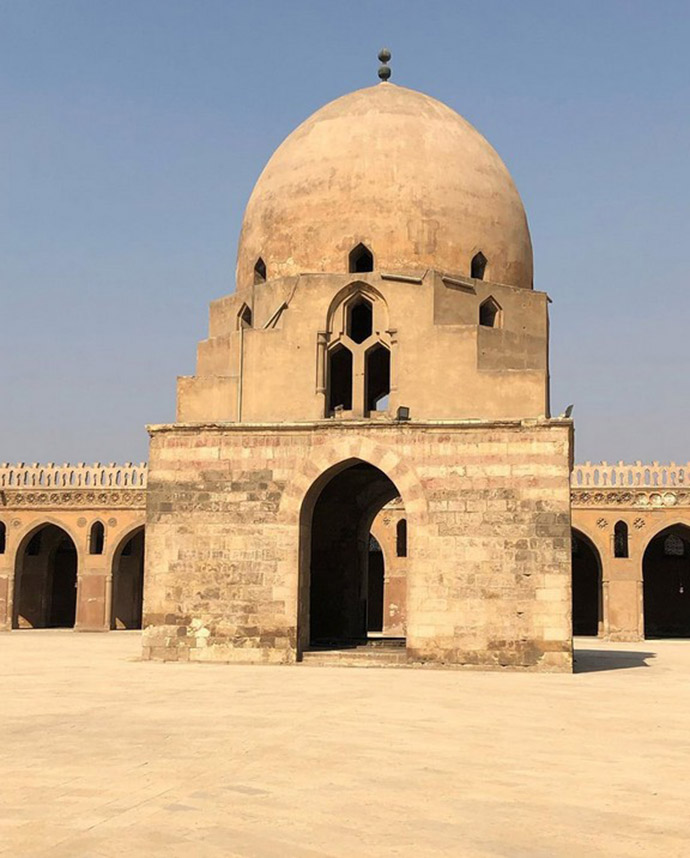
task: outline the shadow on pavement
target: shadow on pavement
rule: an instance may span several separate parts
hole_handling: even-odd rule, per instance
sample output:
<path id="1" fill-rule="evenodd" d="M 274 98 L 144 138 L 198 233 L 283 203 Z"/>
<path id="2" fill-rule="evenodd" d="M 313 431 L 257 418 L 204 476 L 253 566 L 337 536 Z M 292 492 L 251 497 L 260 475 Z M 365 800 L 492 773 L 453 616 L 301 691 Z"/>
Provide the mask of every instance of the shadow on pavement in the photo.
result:
<path id="1" fill-rule="evenodd" d="M 574 649 L 574 673 L 581 673 L 616 670 L 650 666 L 646 660 L 656 658 L 656 652 L 599 650 L 593 649 Z"/>

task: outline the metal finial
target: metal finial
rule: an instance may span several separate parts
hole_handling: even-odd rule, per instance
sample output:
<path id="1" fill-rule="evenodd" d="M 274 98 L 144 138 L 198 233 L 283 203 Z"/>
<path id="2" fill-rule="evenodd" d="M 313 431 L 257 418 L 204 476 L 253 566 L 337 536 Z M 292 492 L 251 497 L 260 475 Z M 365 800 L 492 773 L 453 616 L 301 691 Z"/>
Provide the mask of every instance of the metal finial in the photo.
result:
<path id="1" fill-rule="evenodd" d="M 391 70 L 387 64 L 390 60 L 392 56 L 390 50 L 385 48 L 379 51 L 378 58 L 382 64 L 378 70 L 378 76 L 383 83 L 391 77 Z"/>

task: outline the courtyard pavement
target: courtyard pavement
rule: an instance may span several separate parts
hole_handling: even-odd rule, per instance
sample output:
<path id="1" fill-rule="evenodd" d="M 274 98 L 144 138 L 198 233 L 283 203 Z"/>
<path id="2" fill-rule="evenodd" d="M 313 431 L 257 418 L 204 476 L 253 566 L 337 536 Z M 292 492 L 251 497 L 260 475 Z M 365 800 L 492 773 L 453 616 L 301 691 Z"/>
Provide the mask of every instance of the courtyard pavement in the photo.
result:
<path id="1" fill-rule="evenodd" d="M 0 635 L 0 855 L 63 858 L 139 856 L 178 858 L 358 858 L 362 856 L 554 858 L 608 856 L 686 856 L 690 854 L 690 640 L 613 645 L 586 638 L 578 642 L 578 673 L 571 675 L 504 674 L 455 671 L 300 666 L 268 667 L 143 663 L 138 661 L 139 633 L 79 634 L 66 631 L 21 631 Z"/>

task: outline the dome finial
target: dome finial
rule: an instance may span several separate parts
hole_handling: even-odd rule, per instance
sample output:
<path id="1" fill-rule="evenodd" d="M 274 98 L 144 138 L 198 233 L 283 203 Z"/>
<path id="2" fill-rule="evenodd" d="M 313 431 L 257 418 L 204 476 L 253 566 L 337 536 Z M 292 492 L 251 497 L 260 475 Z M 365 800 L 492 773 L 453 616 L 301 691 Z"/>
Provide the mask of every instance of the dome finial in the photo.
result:
<path id="1" fill-rule="evenodd" d="M 382 64 L 378 70 L 378 76 L 382 82 L 387 82 L 391 75 L 391 70 L 387 64 L 391 58 L 391 52 L 386 48 L 379 51 L 378 58 Z"/>

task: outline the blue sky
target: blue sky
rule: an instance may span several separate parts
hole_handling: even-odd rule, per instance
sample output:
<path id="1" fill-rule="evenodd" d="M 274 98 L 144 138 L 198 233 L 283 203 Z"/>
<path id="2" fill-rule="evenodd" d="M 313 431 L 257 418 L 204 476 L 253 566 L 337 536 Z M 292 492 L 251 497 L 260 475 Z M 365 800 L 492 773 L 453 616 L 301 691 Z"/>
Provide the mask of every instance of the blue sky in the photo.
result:
<path id="1" fill-rule="evenodd" d="M 208 301 L 232 291 L 237 237 L 246 200 L 264 163 L 283 138 L 316 108 L 343 93 L 376 82 L 377 50 L 385 44 L 393 51 L 393 81 L 427 92 L 458 110 L 486 135 L 508 164 L 525 202 L 535 248 L 535 286 L 552 297 L 552 410 L 575 404 L 577 459 L 690 459 L 689 323 L 690 203 L 690 5 L 686 2 L 529 2 L 374 2 L 183 0 L 5 0 L 0 4 L 0 460 L 46 461 L 141 460 L 148 454 L 144 424 L 174 419 L 175 376 L 193 373 L 196 342 L 206 335 Z"/>

